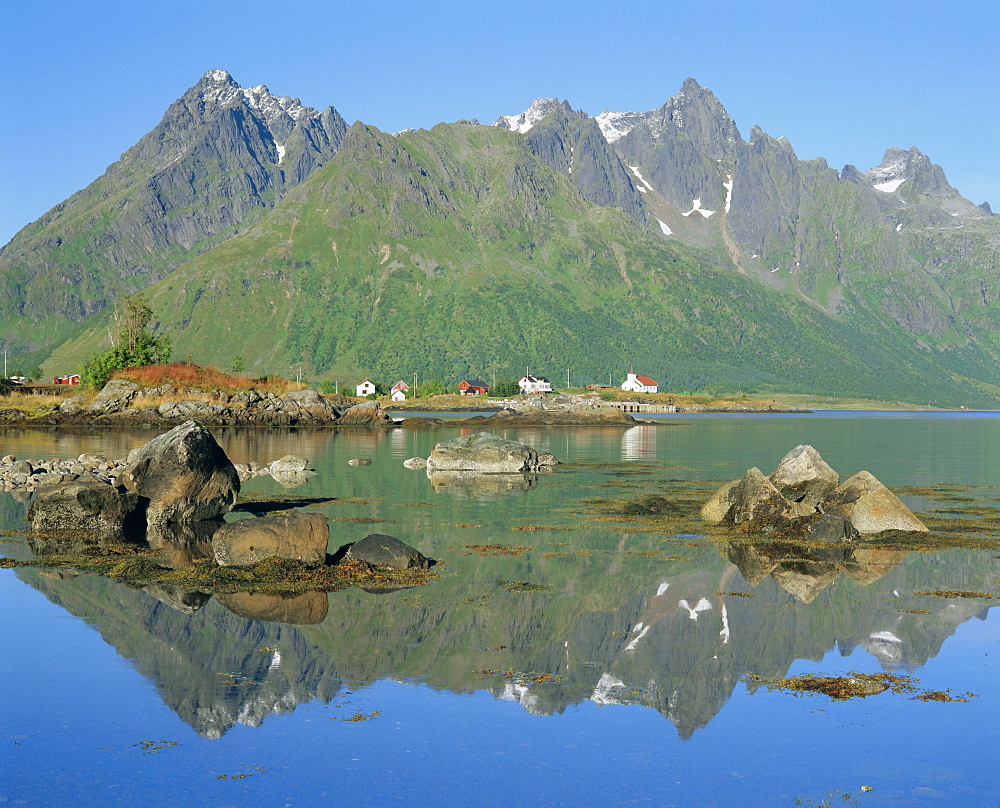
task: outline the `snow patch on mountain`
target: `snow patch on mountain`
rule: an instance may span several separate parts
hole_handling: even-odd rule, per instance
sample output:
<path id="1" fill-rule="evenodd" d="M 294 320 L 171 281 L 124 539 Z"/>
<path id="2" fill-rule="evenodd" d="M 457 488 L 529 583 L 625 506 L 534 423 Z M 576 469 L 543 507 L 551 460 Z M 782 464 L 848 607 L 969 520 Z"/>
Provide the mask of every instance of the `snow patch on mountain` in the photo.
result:
<path id="1" fill-rule="evenodd" d="M 649 191 L 655 191 L 644 178 L 637 166 L 627 165 L 630 170 L 639 181 L 643 187 L 638 188 L 640 191 L 645 192 L 643 188 Z"/>
<path id="2" fill-rule="evenodd" d="M 606 109 L 594 118 L 608 143 L 613 143 L 628 133 L 643 117 L 643 113 L 625 112 L 613 112 Z"/>
<path id="3" fill-rule="evenodd" d="M 692 209 L 681 214 L 684 216 L 689 218 L 693 213 L 697 212 L 705 218 L 708 218 L 715 214 L 716 211 L 706 209 L 701 207 L 701 197 L 692 200 Z"/>
<path id="4" fill-rule="evenodd" d="M 501 115 L 492 125 L 500 128 L 518 132 L 523 134 L 529 131 L 551 111 L 560 104 L 557 98 L 540 98 L 534 100 L 525 111 L 518 115 L 510 116 Z"/>
<path id="5" fill-rule="evenodd" d="M 315 117 L 319 113 L 314 109 L 308 108 L 301 104 L 299 99 L 286 96 L 280 98 L 271 94 L 265 85 L 258 85 L 241 91 L 250 107 L 261 113 L 267 118 L 271 118 L 275 116 L 286 115 L 295 121 L 311 116 Z"/>
<path id="6" fill-rule="evenodd" d="M 660 228 L 664 235 L 672 235 L 672 231 L 666 223 L 661 220 L 657 218 L 656 220 L 659 224 Z"/>
<path id="7" fill-rule="evenodd" d="M 906 181 L 905 177 L 872 184 L 873 188 L 881 192 L 888 193 L 894 192 Z"/>
<path id="8" fill-rule="evenodd" d="M 733 177 L 731 173 L 727 175 L 727 182 L 723 183 L 723 185 L 727 192 L 724 209 L 727 214 L 730 211 L 731 205 L 733 185 Z"/>

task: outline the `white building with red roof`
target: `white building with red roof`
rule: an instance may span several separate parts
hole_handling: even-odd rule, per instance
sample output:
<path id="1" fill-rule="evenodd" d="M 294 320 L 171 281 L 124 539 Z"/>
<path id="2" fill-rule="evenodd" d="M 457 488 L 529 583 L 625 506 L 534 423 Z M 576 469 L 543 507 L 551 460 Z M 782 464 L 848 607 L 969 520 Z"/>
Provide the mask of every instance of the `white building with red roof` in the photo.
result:
<path id="1" fill-rule="evenodd" d="M 622 383 L 621 388 L 622 390 L 640 393 L 658 393 L 658 382 L 647 376 L 637 375 L 632 368 L 629 369 L 626 381 Z"/>
<path id="2" fill-rule="evenodd" d="M 391 401 L 406 401 L 406 395 L 410 388 L 404 381 L 400 380 L 393 385 L 391 389 Z"/>

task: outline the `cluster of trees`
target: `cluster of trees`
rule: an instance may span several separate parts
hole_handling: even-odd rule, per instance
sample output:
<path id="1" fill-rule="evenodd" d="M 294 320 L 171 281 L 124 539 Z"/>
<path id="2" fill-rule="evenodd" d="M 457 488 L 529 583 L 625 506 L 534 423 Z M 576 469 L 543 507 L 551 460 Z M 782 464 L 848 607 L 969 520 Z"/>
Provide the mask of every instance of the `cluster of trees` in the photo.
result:
<path id="1" fill-rule="evenodd" d="M 92 388 L 102 387 L 116 371 L 128 367 L 140 367 L 145 365 L 166 363 L 170 358 L 171 342 L 167 335 L 156 337 L 145 330 L 152 316 L 152 311 L 141 294 L 120 299 L 115 307 L 114 316 L 117 323 L 117 339 L 108 349 L 94 353 L 85 365 L 81 374 L 83 384 Z"/>

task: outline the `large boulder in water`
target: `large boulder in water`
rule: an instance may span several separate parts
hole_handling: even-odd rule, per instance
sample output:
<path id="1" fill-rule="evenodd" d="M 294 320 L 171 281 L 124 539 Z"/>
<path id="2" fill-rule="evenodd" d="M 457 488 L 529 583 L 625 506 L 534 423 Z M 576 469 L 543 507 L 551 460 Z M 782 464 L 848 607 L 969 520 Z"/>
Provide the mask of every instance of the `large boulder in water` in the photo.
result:
<path id="1" fill-rule="evenodd" d="M 223 566 L 254 564 L 271 557 L 275 557 L 314 563 L 325 562 L 329 535 L 329 524 L 326 516 L 316 513 L 291 512 L 264 517 L 245 519 L 223 525 L 212 537 L 212 545 L 217 563 Z"/>
<path id="2" fill-rule="evenodd" d="M 827 495 L 839 485 L 839 474 L 823 460 L 818 451 L 809 445 L 799 445 L 786 455 L 768 478 L 781 494 L 791 501 L 800 502 L 814 509 L 820 504 Z"/>
<path id="3" fill-rule="evenodd" d="M 481 473 L 518 473 L 539 471 L 540 464 L 538 452 L 531 447 L 511 441 L 505 440 L 487 432 L 478 432 L 438 443 L 427 460 L 428 474 L 437 471 L 471 471 Z"/>
<path id="4" fill-rule="evenodd" d="M 860 471 L 835 489 L 822 503 L 824 512 L 848 517 L 860 533 L 875 533 L 888 530 L 919 532 L 928 532 L 928 528 L 885 486 L 867 471 Z"/>
<path id="5" fill-rule="evenodd" d="M 150 524 L 204 520 L 218 518 L 232 509 L 240 489 L 239 475 L 233 464 L 208 430 L 199 423 L 189 420 L 154 439 L 130 455 L 128 463 L 118 478 L 118 483 L 139 496 L 141 505 L 146 502 L 146 519 Z"/>
<path id="6" fill-rule="evenodd" d="M 76 480 L 39 486 L 28 516 L 34 531 L 64 531 L 68 530 L 93 532 L 102 537 L 115 536 L 121 533 L 125 522 L 137 507 L 138 497 L 133 493 L 123 492 L 106 483 L 95 480 Z"/>

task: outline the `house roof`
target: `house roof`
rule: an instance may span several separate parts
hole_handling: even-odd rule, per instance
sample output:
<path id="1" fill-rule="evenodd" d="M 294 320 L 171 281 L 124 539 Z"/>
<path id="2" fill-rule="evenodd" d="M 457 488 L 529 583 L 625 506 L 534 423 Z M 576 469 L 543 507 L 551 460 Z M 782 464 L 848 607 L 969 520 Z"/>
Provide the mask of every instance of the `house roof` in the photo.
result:
<path id="1" fill-rule="evenodd" d="M 391 389 L 394 391 L 398 389 L 407 390 L 410 388 L 404 381 L 400 380 L 393 385 Z"/>
<path id="2" fill-rule="evenodd" d="M 522 377 L 519 381 L 525 381 L 531 383 L 533 382 L 550 383 L 550 380 L 546 377 L 529 376 Z"/>
<path id="3" fill-rule="evenodd" d="M 646 376 L 636 376 L 636 380 L 644 385 L 649 386 L 658 386 L 658 382 Z"/>
<path id="4" fill-rule="evenodd" d="M 484 389 L 488 389 L 489 387 L 486 383 L 480 380 L 474 379 L 463 379 L 459 384 L 464 383 L 471 387 L 481 388 Z"/>

